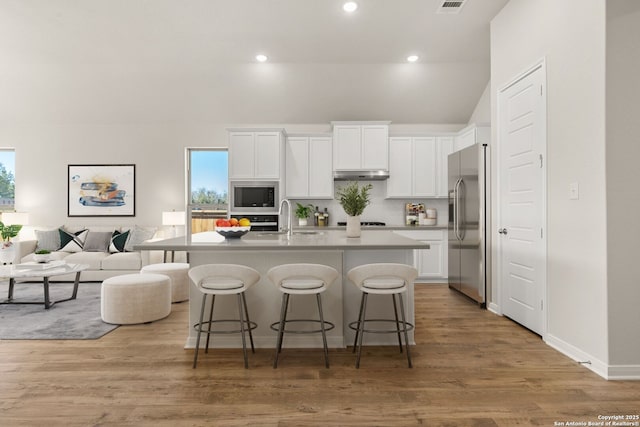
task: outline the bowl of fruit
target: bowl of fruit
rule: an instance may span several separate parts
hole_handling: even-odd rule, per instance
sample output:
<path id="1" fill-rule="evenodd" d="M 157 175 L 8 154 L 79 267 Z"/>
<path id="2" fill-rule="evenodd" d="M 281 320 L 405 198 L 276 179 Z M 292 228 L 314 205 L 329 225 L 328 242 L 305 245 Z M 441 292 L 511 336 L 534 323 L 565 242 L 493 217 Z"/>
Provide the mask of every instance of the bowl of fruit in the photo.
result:
<path id="1" fill-rule="evenodd" d="M 215 230 L 216 232 L 226 238 L 237 238 L 241 237 L 250 231 L 251 225 L 249 219 L 245 218 L 238 219 L 234 218 L 228 219 L 217 219 L 215 225 L 216 225 Z"/>

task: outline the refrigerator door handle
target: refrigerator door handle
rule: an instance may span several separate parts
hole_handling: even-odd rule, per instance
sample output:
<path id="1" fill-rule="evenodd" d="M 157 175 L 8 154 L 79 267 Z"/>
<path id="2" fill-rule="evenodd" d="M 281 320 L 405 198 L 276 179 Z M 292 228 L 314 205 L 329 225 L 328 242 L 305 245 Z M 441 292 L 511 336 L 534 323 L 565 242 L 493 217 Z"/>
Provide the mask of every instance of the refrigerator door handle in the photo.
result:
<path id="1" fill-rule="evenodd" d="M 459 192 L 459 188 L 462 178 L 458 178 L 455 184 L 454 189 L 454 234 L 458 240 L 462 240 L 459 233 L 460 203 Z"/>
<path id="2" fill-rule="evenodd" d="M 464 202 L 466 198 L 466 186 L 463 178 L 460 178 L 458 188 L 458 197 L 459 201 L 458 206 L 459 206 L 458 223 L 458 230 L 459 240 L 464 240 L 466 232 L 465 213 L 465 209 Z M 460 217 L 460 211 L 463 214 Z"/>

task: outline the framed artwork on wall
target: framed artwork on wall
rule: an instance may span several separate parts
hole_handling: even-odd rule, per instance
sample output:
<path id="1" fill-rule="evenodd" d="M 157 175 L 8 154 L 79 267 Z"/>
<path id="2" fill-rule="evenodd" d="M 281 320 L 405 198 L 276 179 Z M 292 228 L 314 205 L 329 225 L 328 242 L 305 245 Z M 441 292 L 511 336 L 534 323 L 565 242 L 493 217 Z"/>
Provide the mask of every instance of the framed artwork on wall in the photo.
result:
<path id="1" fill-rule="evenodd" d="M 68 166 L 68 217 L 121 216 L 135 216 L 135 164 L 123 164 L 109 165 L 105 164 L 85 165 L 69 165 Z"/>

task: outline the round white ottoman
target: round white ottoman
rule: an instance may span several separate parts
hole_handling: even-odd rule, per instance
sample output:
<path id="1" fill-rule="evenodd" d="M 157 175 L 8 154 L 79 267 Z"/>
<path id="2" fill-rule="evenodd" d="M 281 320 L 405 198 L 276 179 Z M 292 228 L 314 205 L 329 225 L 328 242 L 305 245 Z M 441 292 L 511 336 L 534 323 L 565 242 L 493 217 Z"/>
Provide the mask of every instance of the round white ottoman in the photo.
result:
<path id="1" fill-rule="evenodd" d="M 160 263 L 156 264 L 152 264 L 141 267 L 141 273 L 150 273 L 163 274 L 171 278 L 171 284 L 172 292 L 171 302 L 181 302 L 189 299 L 189 280 L 188 275 L 189 267 L 189 263 Z"/>
<path id="2" fill-rule="evenodd" d="M 134 324 L 145 323 L 161 319 L 169 315 L 171 311 L 171 280 L 168 276 L 160 274 L 146 273 L 142 274 L 128 274 L 112 277 L 103 281 L 101 289 L 101 317 L 104 322 L 114 324 Z"/>

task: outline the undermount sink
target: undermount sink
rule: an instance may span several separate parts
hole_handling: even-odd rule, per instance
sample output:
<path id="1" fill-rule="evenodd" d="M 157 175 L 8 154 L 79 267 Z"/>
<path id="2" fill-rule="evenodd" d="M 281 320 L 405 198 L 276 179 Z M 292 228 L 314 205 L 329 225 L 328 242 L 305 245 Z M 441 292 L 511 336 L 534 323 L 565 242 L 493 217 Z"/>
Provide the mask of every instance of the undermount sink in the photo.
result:
<path id="1" fill-rule="evenodd" d="M 298 231 L 293 231 L 293 234 L 296 235 L 314 235 L 323 234 L 323 232 L 316 231 L 310 230 L 300 230 Z"/>
<path id="2" fill-rule="evenodd" d="M 284 236 L 288 235 L 286 231 L 266 231 L 260 232 L 255 233 L 254 237 L 261 238 L 276 238 L 280 236 Z M 324 234 L 320 231 L 308 230 L 296 230 L 291 233 L 295 236 L 310 236 Z"/>

